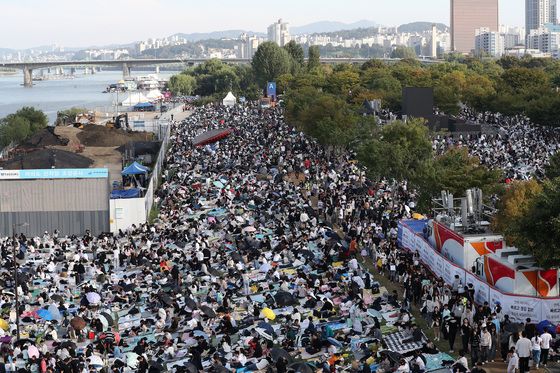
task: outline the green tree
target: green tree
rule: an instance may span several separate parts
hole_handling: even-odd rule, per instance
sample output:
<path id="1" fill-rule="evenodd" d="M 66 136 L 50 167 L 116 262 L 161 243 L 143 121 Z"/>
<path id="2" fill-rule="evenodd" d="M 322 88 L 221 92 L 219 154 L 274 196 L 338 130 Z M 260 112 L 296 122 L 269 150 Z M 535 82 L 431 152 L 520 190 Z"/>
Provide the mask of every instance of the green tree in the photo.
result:
<path id="1" fill-rule="evenodd" d="M 264 87 L 268 81 L 275 81 L 276 78 L 281 75 L 290 72 L 291 68 L 291 58 L 287 51 L 281 48 L 275 42 L 266 42 L 258 46 L 259 47 L 252 60 L 252 66 L 255 73 L 256 80 L 260 86 Z"/>
<path id="2" fill-rule="evenodd" d="M 302 45 L 298 44 L 293 40 L 292 40 L 283 47 L 287 51 L 291 58 L 292 64 L 292 74 L 296 74 L 298 72 L 303 69 L 304 63 L 304 51 Z"/>
<path id="3" fill-rule="evenodd" d="M 424 166 L 425 162 L 433 157 L 432 147 L 428 134 L 428 129 L 423 120 L 412 120 L 407 123 L 397 122 L 384 126 L 383 129 L 374 134 L 372 139 L 366 141 L 359 147 L 358 154 L 358 159 L 364 163 L 368 170 L 368 174 L 374 178 L 383 177 L 394 178 L 398 180 L 409 180 L 415 178 Z"/>
<path id="4" fill-rule="evenodd" d="M 537 195 L 529 204 L 527 211 L 519 220 L 518 234 L 522 237 L 515 243 L 519 248 L 525 252 L 534 256 L 539 266 L 546 268 L 556 267 L 560 266 L 560 178 L 544 181 L 542 192 Z"/>
<path id="5" fill-rule="evenodd" d="M 321 67 L 321 63 L 320 59 L 321 55 L 319 46 L 311 46 L 309 47 L 308 56 L 307 70 L 312 71 L 317 68 Z"/>
<path id="6" fill-rule="evenodd" d="M 497 192 L 502 178 L 502 172 L 499 170 L 490 170 L 481 164 L 478 158 L 469 156 L 468 152 L 466 148 L 456 148 L 448 151 L 444 154 L 423 165 L 425 166 L 412 182 L 420 188 L 422 204 L 428 204 L 432 197 L 438 195 L 442 190 L 446 190 L 457 196 L 461 196 L 465 194 L 466 190 L 472 188 L 480 188 L 487 194 Z"/>
<path id="7" fill-rule="evenodd" d="M 508 89 L 515 94 L 533 91 L 537 91 L 542 92 L 542 88 L 549 88 L 549 81 L 547 76 L 542 69 L 522 67 L 512 67 L 504 72 L 502 75 L 502 79 L 504 83 L 505 88 Z"/>
<path id="8" fill-rule="evenodd" d="M 392 52 L 391 54 L 391 58 L 410 59 L 416 59 L 417 57 L 416 53 L 412 48 L 403 46 L 397 46 Z"/>
<path id="9" fill-rule="evenodd" d="M 504 235 L 508 244 L 515 245 L 519 245 L 523 241 L 525 236 L 520 227 L 520 221 L 528 212 L 535 198 L 541 193 L 543 189 L 541 184 L 534 180 L 527 181 L 516 181 L 509 185 L 504 193 L 501 197 L 498 206 L 498 213 L 493 216 L 492 223 L 493 230 Z"/>
<path id="10" fill-rule="evenodd" d="M 48 126 L 48 119 L 46 115 L 40 110 L 34 109 L 36 108 L 26 106 L 20 109 L 13 114 L 19 117 L 25 118 L 29 122 L 30 128 L 30 132 L 34 133 Z"/>
<path id="11" fill-rule="evenodd" d="M 330 75 L 327 79 L 327 90 L 331 93 L 345 96 L 349 94 L 352 90 L 358 86 L 360 79 L 359 73 L 350 69 L 347 69 L 342 71 L 338 71 Z"/>
<path id="12" fill-rule="evenodd" d="M 169 90 L 175 95 L 192 95 L 196 88 L 196 78 L 187 74 L 181 73 L 172 76 L 169 81 L 168 86 Z"/>
<path id="13" fill-rule="evenodd" d="M 436 158 L 434 163 L 434 167 L 436 171 L 436 194 L 443 190 L 447 190 L 456 195 L 464 195 L 467 189 L 474 188 L 479 188 L 486 192 L 494 191 L 503 176 L 501 170 L 490 170 L 481 164 L 478 158 L 469 156 L 468 152 L 466 148 L 460 148 L 458 149 L 452 149 L 441 156 Z"/>
<path id="14" fill-rule="evenodd" d="M 32 134 L 31 129 L 31 125 L 28 119 L 24 117 L 13 114 L 11 114 L 4 118 L 0 121 L 0 144 L 3 148 L 13 142 L 20 143 L 26 139 Z"/>
<path id="15" fill-rule="evenodd" d="M 547 178 L 552 179 L 560 177 L 560 152 L 556 152 L 555 154 L 551 156 L 549 160 L 549 164 L 545 166 L 545 174 Z"/>

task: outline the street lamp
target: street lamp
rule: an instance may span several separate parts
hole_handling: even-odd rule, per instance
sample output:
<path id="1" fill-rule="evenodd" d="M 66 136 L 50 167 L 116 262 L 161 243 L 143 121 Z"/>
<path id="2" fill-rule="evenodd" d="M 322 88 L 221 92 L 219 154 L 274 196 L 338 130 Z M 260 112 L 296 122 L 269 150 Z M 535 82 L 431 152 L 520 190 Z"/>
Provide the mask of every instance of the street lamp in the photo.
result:
<path id="1" fill-rule="evenodd" d="M 12 235 L 14 240 L 16 240 L 12 245 L 13 249 L 13 270 L 15 294 L 16 321 L 17 337 L 18 342 L 20 338 L 19 306 L 18 283 L 18 274 L 16 248 L 16 243 L 17 243 L 16 236 L 16 228 L 29 226 L 29 223 L 25 222 L 24 223 L 12 224 Z"/>

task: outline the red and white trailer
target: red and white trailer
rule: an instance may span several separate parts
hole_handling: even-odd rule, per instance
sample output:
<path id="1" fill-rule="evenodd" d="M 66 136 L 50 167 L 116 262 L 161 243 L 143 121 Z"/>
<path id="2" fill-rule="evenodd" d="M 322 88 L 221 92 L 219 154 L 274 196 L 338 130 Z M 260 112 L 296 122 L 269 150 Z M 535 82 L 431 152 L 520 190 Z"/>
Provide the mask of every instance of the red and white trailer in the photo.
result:
<path id="1" fill-rule="evenodd" d="M 464 234 L 437 220 L 429 220 L 427 226 L 427 235 L 429 243 L 443 256 L 455 264 L 471 272 L 476 260 L 480 257 L 497 251 L 505 247 L 503 236 L 489 233 L 487 234 Z"/>
<path id="2" fill-rule="evenodd" d="M 487 283 L 503 292 L 519 295 L 539 297 L 555 297 L 559 296 L 558 274 L 558 269 L 552 269 L 546 270 L 536 267 L 534 258 L 529 255 L 523 255 L 515 248 L 507 248 L 481 257 L 476 260 L 475 270 L 475 274 Z"/>

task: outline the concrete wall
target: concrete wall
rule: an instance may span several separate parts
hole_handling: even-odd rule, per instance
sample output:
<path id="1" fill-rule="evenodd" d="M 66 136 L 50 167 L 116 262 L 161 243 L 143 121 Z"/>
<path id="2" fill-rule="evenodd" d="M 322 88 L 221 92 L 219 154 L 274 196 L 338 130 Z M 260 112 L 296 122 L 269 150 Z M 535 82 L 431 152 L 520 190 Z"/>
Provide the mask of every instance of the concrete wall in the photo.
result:
<path id="1" fill-rule="evenodd" d="M 145 223 L 147 219 L 145 203 L 145 198 L 133 198 L 131 199 L 114 199 L 110 200 L 110 228 L 111 232 L 118 232 L 119 229 L 125 230 L 134 224 L 137 226 L 140 224 Z"/>
<path id="2" fill-rule="evenodd" d="M 43 179 L 39 180 L 0 180 L 0 234 L 9 236 L 12 232 L 12 224 L 28 223 L 30 226 L 18 228 L 18 231 L 30 235 L 40 235 L 46 230 L 50 232 L 57 228 L 62 235 L 83 234 L 87 228 L 94 234 L 109 231 L 109 185 L 107 179 Z"/>
<path id="3" fill-rule="evenodd" d="M 28 236 L 40 236 L 47 230 L 50 234 L 57 228 L 61 236 L 74 234 L 81 235 L 88 229 L 95 235 L 105 232 L 109 232 L 109 213 L 106 209 L 105 211 L 59 211 L 37 212 L 0 212 L 0 235 L 7 236 L 12 234 L 12 224 L 29 223 L 29 226 L 23 227 L 15 227 L 16 233 L 23 233 Z"/>

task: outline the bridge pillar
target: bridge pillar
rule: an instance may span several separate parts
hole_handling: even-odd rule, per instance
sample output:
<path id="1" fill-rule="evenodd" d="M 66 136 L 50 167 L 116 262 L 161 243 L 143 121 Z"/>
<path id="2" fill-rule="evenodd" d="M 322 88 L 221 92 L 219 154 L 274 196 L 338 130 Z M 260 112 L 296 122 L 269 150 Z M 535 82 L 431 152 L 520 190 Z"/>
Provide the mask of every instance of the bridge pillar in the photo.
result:
<path id="1" fill-rule="evenodd" d="M 127 78 L 130 77 L 131 73 L 131 69 L 129 65 L 127 63 L 123 63 L 123 78 Z"/>
<path id="2" fill-rule="evenodd" d="M 155 69 L 155 73 L 158 74 L 160 73 L 160 66 L 158 65 L 156 65 Z"/>
<path id="3" fill-rule="evenodd" d="M 33 85 L 32 74 L 33 70 L 27 66 L 24 66 L 23 71 L 23 75 L 24 79 L 23 86 L 26 87 L 32 87 Z"/>
<path id="4" fill-rule="evenodd" d="M 73 67 L 71 67 L 70 72 L 71 75 L 75 75 L 76 69 Z"/>

